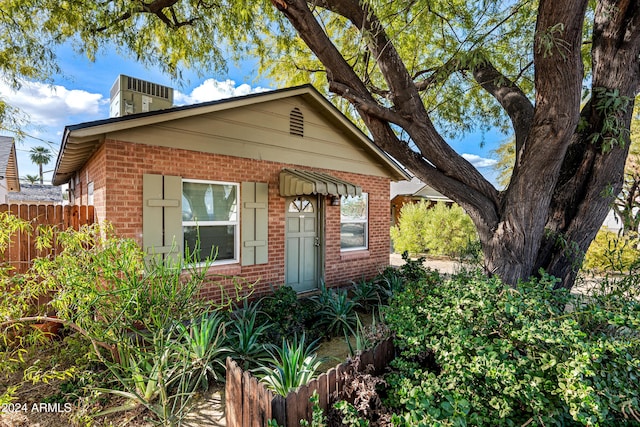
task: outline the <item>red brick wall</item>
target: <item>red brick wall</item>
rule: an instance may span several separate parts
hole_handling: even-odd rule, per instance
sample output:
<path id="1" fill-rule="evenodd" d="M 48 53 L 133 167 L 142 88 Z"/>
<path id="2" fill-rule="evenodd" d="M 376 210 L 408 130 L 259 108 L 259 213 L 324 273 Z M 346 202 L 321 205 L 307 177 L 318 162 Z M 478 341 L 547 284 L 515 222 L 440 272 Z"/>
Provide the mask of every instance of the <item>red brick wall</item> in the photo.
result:
<path id="1" fill-rule="evenodd" d="M 186 179 L 215 180 L 233 182 L 269 182 L 269 264 L 242 267 L 238 264 L 212 267 L 211 273 L 240 276 L 251 282 L 258 281 L 256 293 L 268 292 L 271 285 L 281 285 L 284 281 L 285 209 L 285 198 L 279 195 L 279 172 L 286 167 L 296 167 L 295 165 L 202 153 L 185 150 L 107 140 L 79 173 L 81 184 L 86 190 L 87 182 L 94 181 L 94 203 L 99 220 L 109 219 L 118 235 L 133 238 L 142 244 L 142 174 L 178 175 Z M 357 281 L 362 277 L 371 278 L 389 263 L 389 179 L 378 177 L 328 170 L 322 171 L 357 184 L 369 195 L 369 247 L 367 251 L 340 252 L 340 208 L 325 202 L 325 281 L 328 287 L 347 284 L 352 280 Z M 218 286 L 211 286 L 205 290 L 205 297 L 218 298 L 220 293 Z"/>

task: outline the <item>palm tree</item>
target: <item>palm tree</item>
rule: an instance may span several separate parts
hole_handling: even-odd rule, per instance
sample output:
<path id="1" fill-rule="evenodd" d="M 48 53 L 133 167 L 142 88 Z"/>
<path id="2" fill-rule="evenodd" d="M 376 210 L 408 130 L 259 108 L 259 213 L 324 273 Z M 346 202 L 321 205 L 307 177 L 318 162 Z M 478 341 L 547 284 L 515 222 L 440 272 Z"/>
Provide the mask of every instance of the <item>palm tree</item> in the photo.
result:
<path id="1" fill-rule="evenodd" d="M 29 182 L 27 183 L 33 184 L 37 183 L 39 181 L 39 177 L 40 176 L 27 174 L 27 175 L 22 178 L 23 180 Z"/>
<path id="2" fill-rule="evenodd" d="M 39 165 L 39 176 L 40 184 L 43 184 L 43 166 L 49 163 L 52 158 L 52 154 L 48 148 L 40 146 L 31 148 L 30 153 L 30 158 L 33 163 Z"/>

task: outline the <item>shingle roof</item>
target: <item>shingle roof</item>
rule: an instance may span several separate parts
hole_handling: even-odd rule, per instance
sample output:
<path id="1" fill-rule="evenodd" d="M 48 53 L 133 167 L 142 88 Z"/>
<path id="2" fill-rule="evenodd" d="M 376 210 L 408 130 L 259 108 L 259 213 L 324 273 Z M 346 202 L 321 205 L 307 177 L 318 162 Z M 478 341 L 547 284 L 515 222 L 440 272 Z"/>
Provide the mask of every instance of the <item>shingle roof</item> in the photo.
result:
<path id="1" fill-rule="evenodd" d="M 41 184 L 21 184 L 21 192 L 8 193 L 8 200 L 11 202 L 27 202 L 58 203 L 62 203 L 63 200 L 61 187 Z"/>

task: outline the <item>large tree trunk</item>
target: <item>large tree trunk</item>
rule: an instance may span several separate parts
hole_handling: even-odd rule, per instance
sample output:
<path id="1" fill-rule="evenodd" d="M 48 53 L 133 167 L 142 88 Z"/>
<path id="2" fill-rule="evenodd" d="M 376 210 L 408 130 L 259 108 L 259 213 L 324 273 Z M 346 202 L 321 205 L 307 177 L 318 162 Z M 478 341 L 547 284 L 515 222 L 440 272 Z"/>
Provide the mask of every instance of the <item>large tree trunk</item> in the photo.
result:
<path id="1" fill-rule="evenodd" d="M 325 8 L 346 18 L 363 34 L 387 85 L 384 90 L 376 88 L 376 96 L 384 93 L 391 106 L 380 103 L 327 36 L 304 0 L 271 0 L 288 19 L 326 68 L 330 90 L 350 101 L 363 119 L 377 145 L 398 160 L 418 177 L 462 206 L 475 222 L 483 248 L 486 270 L 512 285 L 533 275 L 542 269 L 561 279 L 559 286 L 571 288 L 584 253 L 597 232 L 622 184 L 624 164 L 629 144 L 628 132 L 633 104 L 640 81 L 640 1 L 599 0 L 595 15 L 592 45 L 592 94 L 597 95 L 581 110 L 583 76 L 582 38 L 588 0 L 540 0 L 539 5 L 533 56 L 535 69 L 535 104 L 517 86 L 501 73 L 487 59 L 461 71 L 471 71 L 477 83 L 498 101 L 512 121 L 516 143 L 516 160 L 510 185 L 501 193 L 448 145 L 434 127 L 420 97 L 421 88 L 406 70 L 401 58 L 369 4 L 360 0 L 315 0 L 313 5 Z M 625 109 L 620 106 L 611 111 L 601 108 L 603 99 L 613 96 L 630 103 Z M 400 139 L 394 129 L 401 128 L 415 147 Z"/>

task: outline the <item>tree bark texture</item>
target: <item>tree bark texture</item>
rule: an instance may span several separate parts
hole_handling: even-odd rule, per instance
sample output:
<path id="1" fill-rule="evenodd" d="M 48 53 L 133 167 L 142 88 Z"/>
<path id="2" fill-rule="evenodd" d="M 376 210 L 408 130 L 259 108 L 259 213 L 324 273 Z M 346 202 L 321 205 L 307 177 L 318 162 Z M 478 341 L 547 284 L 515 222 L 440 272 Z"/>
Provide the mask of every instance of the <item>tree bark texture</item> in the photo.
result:
<path id="1" fill-rule="evenodd" d="M 509 187 L 499 192 L 472 165 L 453 150 L 436 130 L 420 96 L 420 88 L 406 69 L 400 55 L 368 2 L 361 0 L 316 0 L 313 5 L 341 15 L 366 36 L 368 48 L 385 80 L 385 104 L 353 69 L 326 34 L 305 0 L 279 0 L 273 2 L 294 26 L 303 40 L 325 66 L 330 90 L 348 100 L 360 114 L 377 145 L 395 158 L 423 181 L 460 204 L 474 220 L 482 244 L 486 270 L 510 284 L 537 274 L 542 269 L 562 280 L 559 285 L 571 289 L 583 255 L 596 234 L 622 185 L 624 164 L 629 145 L 629 129 L 634 100 L 640 86 L 640 3 L 636 0 L 599 0 L 595 13 L 592 46 L 592 100 L 581 108 L 581 97 L 584 74 L 581 49 L 588 0 L 539 0 L 533 53 L 535 100 L 530 100 L 516 84 L 504 76 L 487 60 L 474 65 L 470 71 L 477 83 L 499 103 L 511 120 L 516 139 L 516 161 Z M 615 97 L 629 102 L 626 108 L 603 109 L 604 100 Z M 401 128 L 416 146 L 412 148 L 394 132 L 394 127 Z"/>

